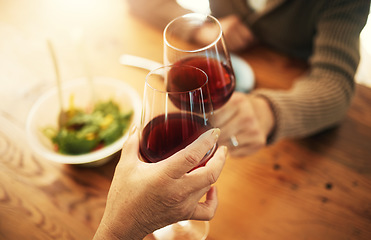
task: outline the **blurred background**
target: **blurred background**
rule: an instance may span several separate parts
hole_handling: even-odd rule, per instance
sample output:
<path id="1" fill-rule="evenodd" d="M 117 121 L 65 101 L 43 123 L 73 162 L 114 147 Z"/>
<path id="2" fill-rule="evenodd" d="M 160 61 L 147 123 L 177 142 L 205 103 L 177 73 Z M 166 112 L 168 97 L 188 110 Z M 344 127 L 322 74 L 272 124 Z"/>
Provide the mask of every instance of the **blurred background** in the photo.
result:
<path id="1" fill-rule="evenodd" d="M 130 44 L 125 46 L 120 39 L 125 38 L 125 42 L 141 43 L 141 40 L 125 33 L 132 31 L 140 31 L 145 24 L 123 22 L 121 17 L 124 12 L 128 10 L 124 0 L 39 0 L 0 0 L 0 78 L 2 82 L 1 95 L 11 95 L 9 99 L 16 94 L 24 96 L 27 92 L 35 90 L 42 90 L 43 87 L 54 83 L 54 72 L 46 46 L 45 38 L 50 38 L 55 44 L 61 67 L 62 79 L 70 79 L 84 75 L 86 70 L 83 65 L 91 66 L 92 75 L 106 75 L 117 78 L 122 78 L 128 74 L 117 69 L 122 69 L 117 60 L 120 55 L 124 53 L 139 55 L 145 57 L 149 53 L 141 52 L 131 52 Z M 356 76 L 358 82 L 371 86 L 371 16 L 361 35 L 361 61 Z M 209 13 L 208 0 L 177 0 L 179 4 L 196 12 Z M 162 61 L 162 48 L 159 46 L 154 55 L 159 56 L 155 61 Z M 158 29 L 144 28 L 152 33 Z M 8 103 L 4 100 L 0 103 L 0 107 Z M 133 79 L 127 79 L 127 82 L 136 81 Z M 161 38 L 161 32 L 157 36 Z"/>
<path id="2" fill-rule="evenodd" d="M 360 50 L 361 60 L 355 77 L 357 82 L 367 85 L 371 88 L 371 14 L 370 14 L 366 25 L 361 33 L 360 40 Z M 178 3 L 184 7 L 197 12 L 204 13 L 210 13 L 209 5 L 208 0 L 177 0 Z"/>
<path id="3" fill-rule="evenodd" d="M 361 33 L 360 38 L 360 48 L 361 60 L 355 77 L 357 82 L 367 85 L 371 88 L 371 13 L 368 18 L 368 20 L 364 28 Z"/>

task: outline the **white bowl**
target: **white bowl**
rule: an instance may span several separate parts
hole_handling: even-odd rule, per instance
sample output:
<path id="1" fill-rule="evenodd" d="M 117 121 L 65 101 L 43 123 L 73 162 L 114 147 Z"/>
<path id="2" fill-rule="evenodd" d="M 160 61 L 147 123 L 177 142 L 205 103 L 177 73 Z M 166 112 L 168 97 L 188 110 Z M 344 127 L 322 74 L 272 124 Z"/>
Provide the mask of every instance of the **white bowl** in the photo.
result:
<path id="1" fill-rule="evenodd" d="M 234 54 L 230 54 L 232 66 L 234 70 L 236 81 L 236 91 L 248 93 L 249 92 L 254 88 L 255 82 L 255 78 L 254 73 L 251 67 L 245 60 L 238 56 Z"/>
<path id="2" fill-rule="evenodd" d="M 46 159 L 59 163 L 92 166 L 99 166 L 111 159 L 113 155 L 121 149 L 128 136 L 130 127 L 126 131 L 123 136 L 111 144 L 93 152 L 79 155 L 68 155 L 59 153 L 55 151 L 51 140 L 42 133 L 42 129 L 49 126 L 57 128 L 57 121 L 60 109 L 57 87 L 54 87 L 41 96 L 34 104 L 29 113 L 26 125 L 27 138 L 30 145 L 37 155 Z M 132 121 L 130 125 L 134 124 L 139 125 L 140 121 L 140 116 L 142 101 L 135 89 L 123 81 L 116 79 L 104 77 L 94 77 L 93 82 L 94 88 L 97 100 L 107 100 L 111 99 L 119 105 L 121 111 L 133 111 Z M 91 101 L 91 91 L 87 79 L 81 78 L 62 83 L 62 89 L 64 105 L 67 109 L 70 94 L 74 94 L 74 101 L 76 108 L 85 108 Z"/>

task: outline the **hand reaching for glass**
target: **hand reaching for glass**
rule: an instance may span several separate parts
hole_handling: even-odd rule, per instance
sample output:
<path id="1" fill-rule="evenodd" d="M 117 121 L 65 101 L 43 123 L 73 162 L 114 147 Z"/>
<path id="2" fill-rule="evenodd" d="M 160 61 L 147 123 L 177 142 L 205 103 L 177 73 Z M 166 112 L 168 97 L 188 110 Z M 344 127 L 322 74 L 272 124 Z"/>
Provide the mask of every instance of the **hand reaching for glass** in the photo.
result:
<path id="1" fill-rule="evenodd" d="M 219 127 L 223 133 L 219 139 L 219 144 L 223 145 L 230 146 L 229 151 L 232 156 L 240 156 L 249 155 L 254 153 L 266 145 L 268 136 L 270 135 L 274 128 L 274 115 L 268 102 L 265 98 L 243 94 L 244 93 L 235 92 L 227 103 L 215 113 L 213 125 Z"/>
<path id="2" fill-rule="evenodd" d="M 109 239 L 114 237 L 118 239 L 140 239 L 155 230 L 178 221 L 187 219 L 200 220 L 209 220 L 214 216 L 217 205 L 216 189 L 212 186 L 218 178 L 224 165 L 227 151 L 225 147 L 219 147 L 206 165 L 187 173 L 196 166 L 217 141 L 220 134 L 220 129 L 210 129 L 185 148 L 163 161 L 155 163 L 146 163 L 139 160 L 139 140 L 138 131 L 132 133 L 122 150 L 121 158 L 116 168 L 115 174 L 108 195 L 105 212 L 94 239 Z M 203 203 L 199 201 L 206 193 L 206 199 Z"/>

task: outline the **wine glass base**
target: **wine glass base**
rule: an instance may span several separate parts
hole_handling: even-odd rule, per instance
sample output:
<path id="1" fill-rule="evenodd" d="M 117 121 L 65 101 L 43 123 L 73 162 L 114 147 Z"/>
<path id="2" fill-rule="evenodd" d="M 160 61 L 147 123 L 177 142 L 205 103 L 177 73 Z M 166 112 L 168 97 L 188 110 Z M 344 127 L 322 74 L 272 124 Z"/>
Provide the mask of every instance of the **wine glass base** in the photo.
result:
<path id="1" fill-rule="evenodd" d="M 152 234 L 156 240 L 205 240 L 208 234 L 209 230 L 209 222 L 205 221 L 186 220 L 188 221 L 182 221 L 165 227 L 157 230 Z"/>

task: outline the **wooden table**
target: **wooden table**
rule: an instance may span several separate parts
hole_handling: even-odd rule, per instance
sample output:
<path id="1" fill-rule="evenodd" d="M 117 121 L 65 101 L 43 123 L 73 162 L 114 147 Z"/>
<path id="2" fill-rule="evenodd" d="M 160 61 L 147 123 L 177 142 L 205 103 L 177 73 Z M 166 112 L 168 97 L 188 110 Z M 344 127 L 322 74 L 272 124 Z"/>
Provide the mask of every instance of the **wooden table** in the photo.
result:
<path id="1" fill-rule="evenodd" d="M 0 239 L 91 239 L 103 214 L 106 196 L 118 158 L 103 166 L 95 168 L 86 168 L 63 165 L 36 157 L 25 139 L 25 122 L 29 109 L 40 94 L 54 84 L 53 68 L 46 48 L 45 37 L 52 38 L 56 45 L 64 81 L 84 74 L 81 64 L 76 58 L 75 37 L 83 32 L 85 49 L 93 74 L 121 79 L 132 85 L 142 95 L 145 71 L 122 66 L 117 61 L 120 54 L 127 53 L 162 61 L 162 37 L 161 30 L 153 28 L 130 15 L 124 0 L 101 1 L 43 0 L 24 1 L 18 0 L 0 0 L 0 228 Z M 217 183 L 220 202 L 216 216 L 211 222 L 209 240 L 311 239 L 316 240 L 371 239 L 371 89 L 358 84 L 353 103 L 341 126 L 306 139 L 281 141 L 245 158 L 229 158 Z M 264 48 L 256 48 L 242 55 L 254 69 L 258 87 L 289 88 L 296 77 L 306 70 L 306 65 Z"/>

